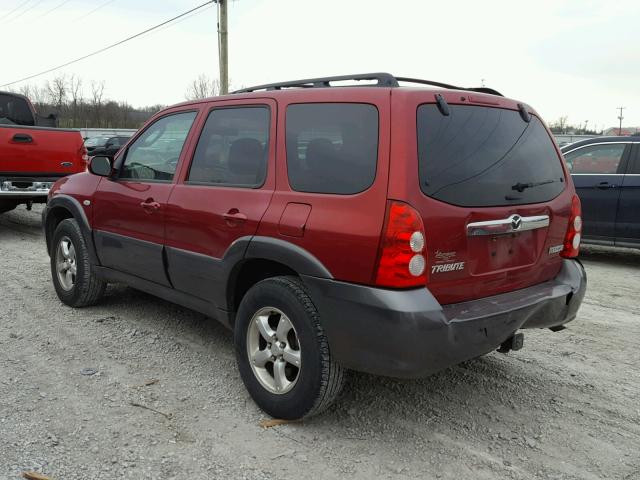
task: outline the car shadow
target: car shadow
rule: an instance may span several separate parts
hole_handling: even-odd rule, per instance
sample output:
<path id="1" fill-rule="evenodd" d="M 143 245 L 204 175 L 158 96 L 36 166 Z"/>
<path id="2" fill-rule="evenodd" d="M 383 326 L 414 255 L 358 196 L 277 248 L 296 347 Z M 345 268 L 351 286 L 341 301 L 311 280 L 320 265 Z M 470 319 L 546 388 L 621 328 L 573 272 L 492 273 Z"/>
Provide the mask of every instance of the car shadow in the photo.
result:
<path id="1" fill-rule="evenodd" d="M 18 206 L 16 209 L 11 211 L 0 214 L 0 234 L 14 232 L 31 236 L 42 236 L 43 234 L 41 226 L 41 207 L 34 206 L 34 210 L 25 215 L 24 206 Z"/>
<path id="2" fill-rule="evenodd" d="M 580 252 L 579 259 L 587 263 L 594 262 L 592 263 L 614 264 L 624 266 L 640 266 L 640 250 L 627 248 L 598 246 L 592 245 L 582 245 Z"/>
<path id="3" fill-rule="evenodd" d="M 496 433 L 505 431 L 504 435 L 525 435 L 519 431 L 525 428 L 522 417 L 526 416 L 541 428 L 553 424 L 554 418 L 549 412 L 561 378 L 543 366 L 516 356 L 493 353 L 475 360 L 465 362 L 423 379 L 409 380 L 388 378 L 348 371 L 346 386 L 336 403 L 324 413 L 307 420 L 302 424 L 289 426 L 291 435 L 301 435 L 296 441 L 302 442 L 309 432 L 322 432 L 329 428 L 333 437 L 349 442 L 373 436 L 403 445 L 409 439 L 416 439 L 416 449 L 433 433 L 447 431 L 456 431 L 462 440 L 470 426 L 475 429 L 474 435 L 487 442 L 494 441 Z M 126 286 L 115 285 L 110 287 L 100 306 L 119 318 L 131 329 L 135 328 L 178 343 L 205 354 L 205 363 L 196 368 L 221 372 L 226 382 L 238 382 L 233 390 L 246 396 L 245 411 L 237 413 L 243 417 L 263 416 L 245 391 L 235 365 L 235 355 L 232 332 L 208 317 Z M 393 437 L 386 438 L 389 432 L 393 432 Z M 533 408 L 532 399 L 537 403 Z"/>

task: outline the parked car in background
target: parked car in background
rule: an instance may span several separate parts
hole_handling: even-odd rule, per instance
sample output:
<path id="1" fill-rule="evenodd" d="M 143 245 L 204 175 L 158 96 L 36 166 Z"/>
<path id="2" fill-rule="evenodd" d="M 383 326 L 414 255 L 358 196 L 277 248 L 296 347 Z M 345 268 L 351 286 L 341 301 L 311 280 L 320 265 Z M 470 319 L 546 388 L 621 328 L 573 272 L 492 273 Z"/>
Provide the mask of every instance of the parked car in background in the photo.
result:
<path id="1" fill-rule="evenodd" d="M 83 142 L 85 146 L 89 155 L 92 156 L 92 152 L 97 148 L 101 148 L 105 146 L 110 137 L 108 136 L 96 136 L 88 138 Z"/>
<path id="2" fill-rule="evenodd" d="M 122 146 L 126 144 L 130 137 L 128 136 L 116 136 L 107 138 L 103 145 L 97 145 L 89 151 L 89 156 L 103 155 L 108 157 L 112 159 Z"/>
<path id="3" fill-rule="evenodd" d="M 462 89 L 431 81 L 399 78 L 384 73 L 303 80 L 248 88 L 229 95 L 175 105 L 156 114 L 114 158 L 94 156 L 89 171 L 56 182 L 43 216 L 53 284 L 60 301 L 77 308 L 98 302 L 108 282 L 121 282 L 212 316 L 234 331 L 238 368 L 246 387 L 258 405 L 276 418 L 299 418 L 322 411 L 336 398 L 343 384 L 345 368 L 396 377 L 421 377 L 499 348 L 503 352 L 521 348 L 524 328 L 547 328 L 556 331 L 575 318 L 586 289 L 586 274 L 577 260 L 581 230 L 579 199 L 552 136 L 533 109 L 487 88 Z M 369 81 L 369 86 L 344 86 L 344 82 Z M 405 80 L 424 88 L 400 87 Z"/>
<path id="4" fill-rule="evenodd" d="M 26 204 L 29 209 L 33 203 L 46 203 L 48 191 L 55 181 L 61 177 L 86 170 L 88 157 L 79 131 L 54 128 L 39 125 L 51 125 L 55 123 L 55 116 L 39 117 L 30 101 L 24 96 L 6 92 L 0 92 L 0 214 L 13 209 L 20 204 Z"/>
<path id="5" fill-rule="evenodd" d="M 583 216 L 583 240 L 588 243 L 640 248 L 640 137 L 636 136 L 626 137 L 599 137 L 577 142 L 561 148 L 582 204 Z"/>

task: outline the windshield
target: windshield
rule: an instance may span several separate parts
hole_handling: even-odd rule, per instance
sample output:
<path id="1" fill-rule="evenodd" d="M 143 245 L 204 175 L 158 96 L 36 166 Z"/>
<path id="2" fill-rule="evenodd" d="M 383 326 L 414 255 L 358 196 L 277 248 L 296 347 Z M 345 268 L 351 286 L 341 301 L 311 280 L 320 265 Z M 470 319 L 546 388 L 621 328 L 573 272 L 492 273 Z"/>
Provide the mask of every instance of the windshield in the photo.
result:
<path id="1" fill-rule="evenodd" d="M 34 126 L 34 116 L 26 100 L 22 97 L 6 94 L 0 94 L 0 124 Z"/>
<path id="2" fill-rule="evenodd" d="M 450 115 L 444 116 L 433 103 L 418 106 L 417 124 L 419 167 L 419 177 L 422 191 L 428 196 L 449 203 L 462 206 L 490 206 L 513 205 L 544 202 L 553 199 L 564 190 L 565 182 L 561 162 L 553 143 L 541 121 L 533 115 L 529 123 L 525 122 L 517 111 L 496 108 L 461 105 L 450 105 Z"/>

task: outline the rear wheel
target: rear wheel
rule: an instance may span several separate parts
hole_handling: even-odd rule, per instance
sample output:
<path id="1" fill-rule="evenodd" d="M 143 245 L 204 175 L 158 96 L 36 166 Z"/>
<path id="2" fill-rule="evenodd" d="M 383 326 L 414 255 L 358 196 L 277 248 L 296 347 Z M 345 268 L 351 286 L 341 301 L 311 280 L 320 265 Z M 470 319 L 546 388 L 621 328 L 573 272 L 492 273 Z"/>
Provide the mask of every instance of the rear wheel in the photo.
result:
<path id="1" fill-rule="evenodd" d="M 275 418 L 297 419 L 319 413 L 330 405 L 338 395 L 344 383 L 344 369 L 332 359 L 327 339 L 320 324 L 318 313 L 301 281 L 295 277 L 276 277 L 257 282 L 247 293 L 240 304 L 235 327 L 236 356 L 241 376 L 245 385 L 255 402 L 267 413 Z"/>
<path id="2" fill-rule="evenodd" d="M 62 302 L 73 307 L 82 307 L 95 304 L 102 296 L 106 287 L 106 283 L 97 277 L 92 270 L 86 243 L 79 226 L 75 219 L 65 219 L 57 226 L 53 238 L 51 257 L 52 280 L 57 294 Z"/>

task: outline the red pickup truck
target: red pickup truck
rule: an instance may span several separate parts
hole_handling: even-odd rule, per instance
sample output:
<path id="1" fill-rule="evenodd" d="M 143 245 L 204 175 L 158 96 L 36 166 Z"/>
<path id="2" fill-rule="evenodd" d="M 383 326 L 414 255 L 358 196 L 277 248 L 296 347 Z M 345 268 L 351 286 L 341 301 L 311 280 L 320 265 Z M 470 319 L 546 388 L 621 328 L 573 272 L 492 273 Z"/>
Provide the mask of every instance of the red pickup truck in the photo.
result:
<path id="1" fill-rule="evenodd" d="M 84 171 L 88 160 L 87 153 L 79 131 L 55 128 L 55 118 L 51 116 L 47 118 L 39 117 L 30 101 L 24 96 L 6 92 L 0 92 L 0 214 L 13 209 L 18 205 L 26 204 L 28 209 L 35 203 L 46 203 L 49 189 L 58 178 Z"/>

